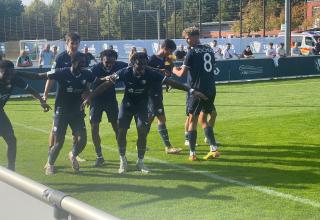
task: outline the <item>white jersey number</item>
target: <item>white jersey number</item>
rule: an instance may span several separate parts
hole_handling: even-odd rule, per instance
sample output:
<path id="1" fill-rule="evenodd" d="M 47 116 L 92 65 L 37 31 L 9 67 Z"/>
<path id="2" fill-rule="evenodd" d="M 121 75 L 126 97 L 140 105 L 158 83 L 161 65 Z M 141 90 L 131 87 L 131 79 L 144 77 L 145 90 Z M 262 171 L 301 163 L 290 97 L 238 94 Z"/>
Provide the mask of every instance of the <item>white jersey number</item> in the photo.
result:
<path id="1" fill-rule="evenodd" d="M 213 68 L 213 66 L 211 62 L 212 57 L 211 56 L 209 53 L 205 53 L 203 58 L 204 60 L 204 68 L 207 72 L 211 72 Z"/>

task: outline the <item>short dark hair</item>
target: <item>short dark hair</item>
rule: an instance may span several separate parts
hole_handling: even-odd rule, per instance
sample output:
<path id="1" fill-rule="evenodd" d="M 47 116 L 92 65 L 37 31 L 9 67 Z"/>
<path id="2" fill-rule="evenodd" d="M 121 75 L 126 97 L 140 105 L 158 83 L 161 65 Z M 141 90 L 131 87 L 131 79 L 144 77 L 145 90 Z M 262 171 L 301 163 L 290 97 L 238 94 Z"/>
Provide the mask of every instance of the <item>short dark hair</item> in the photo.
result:
<path id="1" fill-rule="evenodd" d="M 106 57 L 115 58 L 116 61 L 118 58 L 118 53 L 112 49 L 107 49 L 103 51 L 100 53 L 100 58 L 103 59 L 101 58 Z"/>
<path id="2" fill-rule="evenodd" d="M 270 42 L 269 45 L 273 45 L 273 42 Z"/>
<path id="3" fill-rule="evenodd" d="M 85 58 L 85 54 L 84 54 L 80 52 L 75 52 L 77 53 L 73 53 L 71 56 L 71 63 L 74 64 L 80 60 L 81 58 Z"/>
<path id="4" fill-rule="evenodd" d="M 80 35 L 76 32 L 70 32 L 66 34 L 65 39 L 66 41 L 70 41 L 70 40 L 75 42 L 78 41 L 80 42 L 81 38 L 80 40 Z"/>
<path id="5" fill-rule="evenodd" d="M 13 62 L 12 62 L 8 60 L 0 60 L 0 68 L 3 69 L 14 69 L 14 65 Z"/>
<path id="6" fill-rule="evenodd" d="M 131 64 L 133 64 L 137 61 L 146 60 L 148 61 L 148 57 L 147 54 L 146 54 L 143 52 L 136 52 L 138 53 L 134 53 L 131 58 L 130 61 Z"/>
<path id="7" fill-rule="evenodd" d="M 188 36 L 200 36 L 200 32 L 198 28 L 196 27 L 189 27 L 185 29 L 184 29 L 182 33 L 183 37 Z"/>
<path id="8" fill-rule="evenodd" d="M 173 40 L 169 39 L 166 39 L 162 42 L 161 47 L 162 48 L 169 49 L 174 51 L 174 49 L 175 51 L 177 47 L 175 42 Z"/>

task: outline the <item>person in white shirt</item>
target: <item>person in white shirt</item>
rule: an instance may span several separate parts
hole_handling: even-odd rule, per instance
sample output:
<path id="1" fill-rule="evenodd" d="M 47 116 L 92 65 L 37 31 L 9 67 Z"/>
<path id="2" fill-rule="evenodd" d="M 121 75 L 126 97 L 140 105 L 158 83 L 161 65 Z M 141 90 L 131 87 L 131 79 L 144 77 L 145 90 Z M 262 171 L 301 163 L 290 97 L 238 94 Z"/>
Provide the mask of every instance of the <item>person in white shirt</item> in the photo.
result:
<path id="1" fill-rule="evenodd" d="M 269 47 L 266 51 L 266 56 L 270 58 L 272 58 L 276 57 L 276 52 L 274 48 L 273 49 L 273 44 L 271 41 L 269 44 Z"/>
<path id="2" fill-rule="evenodd" d="M 300 48 L 297 46 L 299 46 L 297 41 L 296 43 L 295 41 L 294 46 L 295 47 L 291 48 L 291 56 L 298 56 L 302 55 Z"/>
<path id="3" fill-rule="evenodd" d="M 286 57 L 286 51 L 284 47 L 284 43 L 280 43 L 280 45 L 277 49 L 276 52 L 276 56 L 280 58 L 285 57 Z"/>
<path id="4" fill-rule="evenodd" d="M 223 55 L 222 56 L 222 51 L 220 47 L 218 45 L 217 40 L 213 40 L 212 44 L 210 44 L 210 45 L 214 52 L 215 59 L 221 59 Z"/>
<path id="5" fill-rule="evenodd" d="M 235 53 L 233 49 L 231 49 L 231 44 L 229 43 L 227 43 L 227 47 L 223 50 L 223 59 L 231 59 L 237 57 L 239 60 L 239 56 Z"/>
<path id="6" fill-rule="evenodd" d="M 53 53 L 50 49 L 50 44 L 46 44 L 45 47 L 46 48 L 42 51 L 41 52 L 39 58 L 39 67 L 42 68 L 44 66 L 51 66 L 54 58 L 54 54 Z"/>

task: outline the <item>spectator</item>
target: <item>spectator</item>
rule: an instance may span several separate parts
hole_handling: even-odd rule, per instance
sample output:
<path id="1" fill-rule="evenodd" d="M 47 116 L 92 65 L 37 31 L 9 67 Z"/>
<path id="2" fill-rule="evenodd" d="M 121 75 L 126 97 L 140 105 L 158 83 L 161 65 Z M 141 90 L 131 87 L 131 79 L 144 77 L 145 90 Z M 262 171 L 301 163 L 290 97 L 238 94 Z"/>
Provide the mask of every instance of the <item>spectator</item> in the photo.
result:
<path id="1" fill-rule="evenodd" d="M 296 42 L 295 41 L 294 46 L 295 47 L 291 48 L 291 56 L 298 56 L 302 55 L 300 48 L 298 46 L 298 42 Z"/>
<path id="2" fill-rule="evenodd" d="M 217 40 L 213 40 L 213 41 L 212 45 L 210 45 L 212 48 L 214 52 L 215 58 L 216 59 L 221 59 L 223 57 L 221 48 L 218 46 Z"/>
<path id="3" fill-rule="evenodd" d="M 313 52 L 314 50 L 314 55 L 320 55 L 320 36 L 317 40 L 317 44 L 316 42 Z"/>
<path id="4" fill-rule="evenodd" d="M 266 55 L 268 58 L 272 58 L 276 57 L 276 52 L 274 48 L 273 49 L 273 44 L 271 41 L 269 44 L 269 47 L 266 51 Z"/>
<path id="5" fill-rule="evenodd" d="M 239 56 L 235 53 L 233 49 L 231 49 L 231 44 L 229 43 L 227 43 L 227 47 L 224 49 L 223 54 L 223 59 L 231 59 L 235 57 L 237 57 L 239 60 Z"/>
<path id="6" fill-rule="evenodd" d="M 55 60 L 58 54 L 58 48 L 55 44 L 53 47 L 53 57 L 54 55 L 53 60 Z"/>
<path id="7" fill-rule="evenodd" d="M 93 61 L 97 64 L 98 63 L 94 56 L 90 53 L 87 46 L 85 46 L 84 50 L 84 54 L 86 58 L 86 65 L 87 67 L 91 66 L 90 63 L 91 65 L 91 61 Z"/>
<path id="8" fill-rule="evenodd" d="M 175 53 L 174 53 L 178 61 L 179 60 L 184 60 L 185 56 L 186 56 L 186 52 L 184 48 L 184 45 L 181 44 L 178 49 L 178 51 L 177 49 Z"/>
<path id="9" fill-rule="evenodd" d="M 286 57 L 286 51 L 284 47 L 284 43 L 280 43 L 280 45 L 277 49 L 276 51 L 276 55 L 279 59 L 280 58 Z"/>
<path id="10" fill-rule="evenodd" d="M 146 48 L 142 48 L 141 52 L 146 54 L 147 56 L 148 61 L 150 57 L 151 56 L 149 56 Z"/>
<path id="11" fill-rule="evenodd" d="M 28 52 L 24 50 L 21 50 L 20 53 L 20 55 L 17 60 L 16 65 L 18 67 L 29 67 L 33 66 L 33 64 L 31 60 L 28 55 Z"/>
<path id="12" fill-rule="evenodd" d="M 246 58 L 254 58 L 253 53 L 250 46 L 248 45 L 244 50 L 241 56 L 241 57 Z"/>
<path id="13" fill-rule="evenodd" d="M 50 44 L 46 44 L 44 50 L 43 49 L 40 53 L 39 60 L 39 67 L 42 68 L 44 66 L 49 66 L 51 65 L 54 58 L 54 54 L 53 53 L 50 49 Z"/>
<path id="14" fill-rule="evenodd" d="M 129 55 L 129 64 L 131 60 L 131 58 L 135 53 L 137 53 L 137 51 L 136 47 L 132 47 L 130 52 Z"/>
<path id="15" fill-rule="evenodd" d="M 109 45 L 108 49 L 113 50 L 114 50 L 113 45 Z"/>

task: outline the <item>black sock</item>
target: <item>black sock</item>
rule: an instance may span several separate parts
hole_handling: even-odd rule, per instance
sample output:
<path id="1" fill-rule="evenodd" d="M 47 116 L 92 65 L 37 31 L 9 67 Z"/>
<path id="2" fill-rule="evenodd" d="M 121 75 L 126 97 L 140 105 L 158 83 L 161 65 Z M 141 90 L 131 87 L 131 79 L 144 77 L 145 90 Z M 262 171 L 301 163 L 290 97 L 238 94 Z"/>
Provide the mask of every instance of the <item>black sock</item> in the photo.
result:
<path id="1" fill-rule="evenodd" d="M 208 140 L 210 145 L 216 145 L 216 143 L 214 135 L 213 128 L 209 126 L 205 128 L 204 127 L 204 132 L 206 137 Z"/>
<path id="2" fill-rule="evenodd" d="M 197 136 L 197 131 L 189 131 L 188 134 L 189 142 L 189 146 L 191 151 L 195 151 Z"/>
<path id="3" fill-rule="evenodd" d="M 185 132 L 185 140 L 189 140 L 188 136 L 188 132 Z"/>
<path id="4" fill-rule="evenodd" d="M 171 142 L 170 144 L 169 138 L 168 131 L 165 124 L 161 124 L 159 125 L 158 126 L 158 130 L 165 146 L 167 147 L 171 147 Z"/>
<path id="5" fill-rule="evenodd" d="M 97 158 L 99 158 L 103 157 L 102 153 L 102 149 L 100 145 L 99 146 L 95 146 L 95 150 Z"/>
<path id="6" fill-rule="evenodd" d="M 208 140 L 210 145 L 217 145 L 216 143 L 216 139 L 214 137 L 213 128 L 209 126 L 203 129 L 205 135 Z"/>

